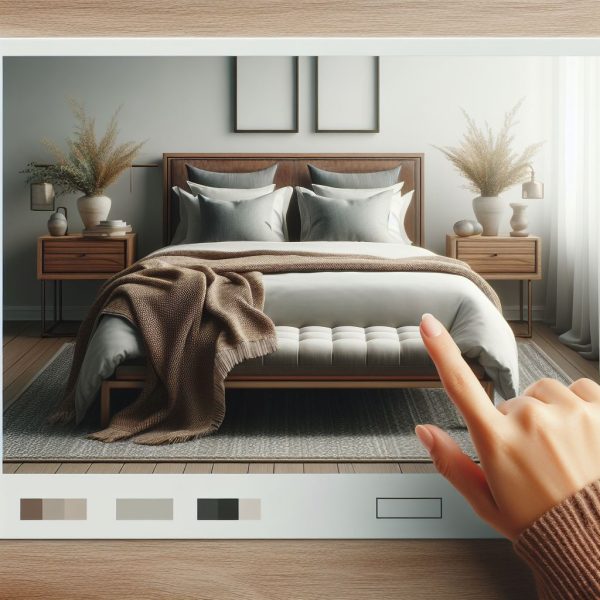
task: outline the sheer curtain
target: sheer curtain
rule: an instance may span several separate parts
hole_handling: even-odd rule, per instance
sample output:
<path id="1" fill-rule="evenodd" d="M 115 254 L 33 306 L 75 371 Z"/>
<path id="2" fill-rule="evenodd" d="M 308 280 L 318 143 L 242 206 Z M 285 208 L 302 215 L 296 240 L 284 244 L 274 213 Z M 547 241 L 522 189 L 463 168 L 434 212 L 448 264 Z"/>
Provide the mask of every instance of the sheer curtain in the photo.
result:
<path id="1" fill-rule="evenodd" d="M 599 360 L 600 317 L 599 298 L 600 209 L 600 57 L 559 57 L 553 64 L 554 102 L 552 113 L 552 173 L 546 193 L 551 222 L 549 245 L 549 263 L 546 272 L 546 320 L 554 326 L 562 342 L 590 360 Z"/>

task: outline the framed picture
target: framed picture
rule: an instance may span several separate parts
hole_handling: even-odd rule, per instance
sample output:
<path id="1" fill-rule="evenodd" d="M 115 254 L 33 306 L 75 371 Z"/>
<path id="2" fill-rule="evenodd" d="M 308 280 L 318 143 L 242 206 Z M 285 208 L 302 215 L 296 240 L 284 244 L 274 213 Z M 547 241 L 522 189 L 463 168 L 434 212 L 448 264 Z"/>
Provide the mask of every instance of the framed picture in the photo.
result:
<path id="1" fill-rule="evenodd" d="M 316 132 L 355 132 L 376 133 L 380 132 L 380 61 L 378 56 L 321 56 L 316 59 L 315 101 L 316 105 Z"/>
<path id="2" fill-rule="evenodd" d="M 30 209 L 33 211 L 54 211 L 55 207 L 55 191 L 52 184 L 43 182 L 30 184 Z"/>
<path id="3" fill-rule="evenodd" d="M 272 132 L 295 133 L 299 132 L 299 106 L 298 57 L 282 56 L 241 56 L 234 59 L 234 81 L 235 85 L 234 98 L 234 131 L 238 133 L 268 133 Z"/>

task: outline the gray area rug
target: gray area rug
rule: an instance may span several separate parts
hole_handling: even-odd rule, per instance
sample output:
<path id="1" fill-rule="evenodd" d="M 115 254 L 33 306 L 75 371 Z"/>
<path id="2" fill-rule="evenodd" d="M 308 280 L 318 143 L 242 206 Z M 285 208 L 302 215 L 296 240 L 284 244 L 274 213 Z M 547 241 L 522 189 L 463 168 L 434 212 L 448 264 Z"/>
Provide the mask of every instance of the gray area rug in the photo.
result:
<path id="1" fill-rule="evenodd" d="M 92 413 L 80 427 L 46 425 L 46 417 L 63 392 L 73 354 L 73 344 L 67 344 L 35 379 L 22 395 L 4 414 L 4 460 L 35 461 L 243 461 L 420 461 L 429 459 L 413 432 L 417 423 L 433 423 L 447 430 L 465 451 L 475 456 L 464 422 L 442 390 L 228 390 L 226 418 L 220 430 L 211 436 L 188 442 L 165 446 L 143 446 L 127 441 L 107 444 L 85 438 L 87 433 L 98 429 L 98 413 Z M 521 389 L 539 378 L 549 376 L 567 382 L 568 378 L 533 342 L 519 340 Z"/>

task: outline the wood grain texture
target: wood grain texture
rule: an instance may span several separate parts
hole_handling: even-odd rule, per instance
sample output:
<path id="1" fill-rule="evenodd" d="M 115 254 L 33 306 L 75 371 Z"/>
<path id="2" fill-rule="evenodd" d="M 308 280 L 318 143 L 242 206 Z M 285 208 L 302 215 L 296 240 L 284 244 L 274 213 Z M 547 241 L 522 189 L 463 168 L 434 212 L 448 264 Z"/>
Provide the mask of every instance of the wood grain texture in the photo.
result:
<path id="1" fill-rule="evenodd" d="M 329 598 L 384 600 L 449 598 L 498 600 L 534 598 L 533 584 L 526 568 L 516 557 L 509 542 L 476 540 L 454 541 L 441 540 L 291 541 L 198 541 L 6 541 L 1 543 L 2 557 L 0 568 L 1 595 L 10 590 L 10 600 L 79 600 L 161 598 L 205 600 L 222 599 L 251 600 L 283 598 L 310 600 Z"/>
<path id="2" fill-rule="evenodd" d="M 381 0 L 375 3 L 370 0 L 310 0 L 300 5 L 292 0 L 257 0 L 233 3 L 227 0 L 180 0 L 171 3 L 160 0 L 109 0 L 93 3 L 88 0 L 55 0 L 45 3 L 34 0 L 0 0 L 0 36 L 165 36 L 213 37 L 218 36 L 265 37 L 307 36 L 407 37 L 422 36 L 600 36 L 600 4 L 595 0 L 574 0 L 567 2 L 556 0 L 457 0 L 450 2 L 446 0 Z"/>

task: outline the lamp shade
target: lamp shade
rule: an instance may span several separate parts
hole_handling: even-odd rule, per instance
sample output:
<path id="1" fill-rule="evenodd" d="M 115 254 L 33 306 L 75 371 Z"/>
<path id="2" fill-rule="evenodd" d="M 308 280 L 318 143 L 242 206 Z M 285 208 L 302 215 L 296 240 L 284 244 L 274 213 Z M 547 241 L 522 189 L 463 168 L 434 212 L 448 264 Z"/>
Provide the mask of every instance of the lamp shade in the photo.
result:
<path id="1" fill-rule="evenodd" d="M 522 184 L 522 199 L 544 199 L 544 183 L 536 181 L 532 179 L 532 180 Z"/>
<path id="2" fill-rule="evenodd" d="M 31 203 L 30 206 L 31 210 L 40 211 L 54 211 L 55 201 L 55 191 L 53 185 L 49 183 L 30 183 L 30 199 Z"/>

